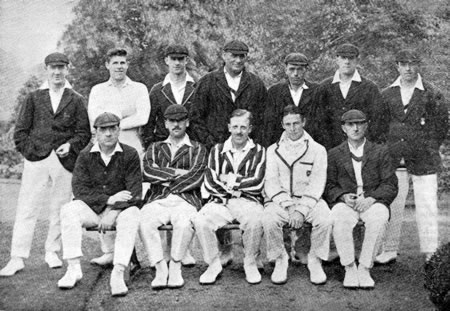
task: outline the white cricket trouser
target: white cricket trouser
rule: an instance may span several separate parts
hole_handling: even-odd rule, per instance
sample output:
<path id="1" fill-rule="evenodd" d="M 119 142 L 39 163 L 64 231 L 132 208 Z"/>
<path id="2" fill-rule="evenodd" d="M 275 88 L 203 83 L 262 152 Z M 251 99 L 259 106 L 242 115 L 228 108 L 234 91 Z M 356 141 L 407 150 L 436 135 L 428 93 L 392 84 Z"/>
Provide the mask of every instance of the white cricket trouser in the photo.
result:
<path id="1" fill-rule="evenodd" d="M 265 205 L 265 208 L 262 221 L 264 229 L 264 234 L 267 245 L 267 256 L 270 261 L 275 260 L 282 255 L 285 250 L 283 235 L 283 226 L 289 222 L 289 210 L 282 207 L 274 202 L 271 202 Z M 311 245 L 310 252 L 323 260 L 327 260 L 329 255 L 331 230 L 332 230 L 332 224 L 330 216 L 330 210 L 325 201 L 321 199 L 309 212 L 305 217 L 305 221 L 312 224 L 311 239 Z M 295 210 L 295 205 L 290 207 Z"/>
<path id="2" fill-rule="evenodd" d="M 211 264 L 215 258 L 219 257 L 218 241 L 216 235 L 216 231 L 220 228 L 235 221 L 239 222 L 239 227 L 243 233 L 242 237 L 244 249 L 244 256 L 250 259 L 254 259 L 259 252 L 263 231 L 261 219 L 263 211 L 263 206 L 257 202 L 243 198 L 234 198 L 229 200 L 226 204 L 213 203 L 213 202 L 207 204 L 201 209 L 193 220 L 195 230 L 203 251 L 204 260 L 207 264 Z"/>
<path id="3" fill-rule="evenodd" d="M 437 174 L 429 175 L 411 175 L 413 184 L 416 215 L 416 220 L 418 228 L 420 247 L 421 252 L 435 252 L 438 246 L 438 220 L 437 191 L 438 187 Z M 409 174 L 405 168 L 401 168 L 396 171 L 398 179 L 399 191 L 396 198 L 391 205 L 391 219 L 387 227 L 384 243 L 382 247 L 383 251 L 393 251 L 398 252 L 400 240 L 405 204 L 409 188 Z"/>
<path id="4" fill-rule="evenodd" d="M 192 240 L 194 232 L 191 220 L 197 212 L 195 207 L 177 195 L 170 195 L 163 199 L 157 200 L 145 205 L 141 211 L 140 236 L 146 250 L 151 265 L 154 265 L 164 259 L 164 252 L 160 234 L 158 228 L 162 225 L 171 223 L 173 227 L 171 250 L 171 259 L 177 262 L 182 260 Z"/>
<path id="5" fill-rule="evenodd" d="M 344 267 L 354 262 L 355 256 L 353 230 L 360 219 L 364 222 L 365 228 L 364 238 L 359 259 L 359 263 L 368 268 L 372 268 L 374 258 L 382 240 L 389 217 L 389 212 L 385 205 L 378 203 L 374 204 L 364 212 L 358 212 L 344 203 L 338 203 L 331 209 L 331 216 L 333 223 L 333 235 L 337 250 L 340 257 L 340 262 Z"/>
<path id="6" fill-rule="evenodd" d="M 49 227 L 45 247 L 46 252 L 58 252 L 61 248 L 61 242 L 60 211 L 61 207 L 71 200 L 72 191 L 71 184 L 72 174 L 63 167 L 54 151 L 52 151 L 48 157 L 39 161 L 33 161 L 24 160 L 24 167 L 16 214 L 12 240 L 11 253 L 11 257 L 17 257 L 28 258 L 30 253 L 36 222 L 40 213 L 43 202 L 49 199 Z"/>
<path id="7" fill-rule="evenodd" d="M 61 213 L 61 225 L 63 249 L 63 259 L 73 259 L 83 256 L 81 247 L 82 241 L 83 227 L 92 227 L 97 226 L 105 213 L 96 214 L 87 204 L 80 200 L 75 200 L 63 206 Z M 136 236 L 139 226 L 140 212 L 137 207 L 133 206 L 120 212 L 115 221 L 116 233 L 117 231 L 114 247 L 114 258 L 113 265 L 120 264 L 124 266 L 128 266 L 135 243 Z"/>

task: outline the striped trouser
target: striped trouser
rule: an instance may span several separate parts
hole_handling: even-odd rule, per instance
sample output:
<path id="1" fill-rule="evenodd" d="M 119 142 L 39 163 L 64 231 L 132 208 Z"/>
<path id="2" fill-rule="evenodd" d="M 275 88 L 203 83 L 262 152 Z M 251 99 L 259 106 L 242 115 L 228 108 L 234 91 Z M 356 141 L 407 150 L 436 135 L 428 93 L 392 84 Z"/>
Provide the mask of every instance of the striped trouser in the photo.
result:
<path id="1" fill-rule="evenodd" d="M 289 210 L 282 207 L 274 202 L 270 202 L 265 205 L 263 220 L 264 233 L 267 245 L 267 256 L 269 260 L 275 260 L 285 252 L 285 248 L 283 238 L 283 226 L 289 222 Z M 310 252 L 316 256 L 324 260 L 328 259 L 330 243 L 331 229 L 332 229 L 331 224 L 330 211 L 325 201 L 321 200 L 305 215 L 305 221 L 312 224 L 311 239 L 311 248 Z M 295 208 L 294 204 L 291 208 Z"/>
<path id="2" fill-rule="evenodd" d="M 220 228 L 235 221 L 239 222 L 241 231 L 243 232 L 242 239 L 243 239 L 244 253 L 245 258 L 252 260 L 259 252 L 263 231 L 261 220 L 263 210 L 263 206 L 257 202 L 242 198 L 229 199 L 226 204 L 212 203 L 208 203 L 201 209 L 193 220 L 197 236 L 203 251 L 204 260 L 207 264 L 211 264 L 219 256 L 218 241 L 216 235 L 216 231 Z"/>
<path id="3" fill-rule="evenodd" d="M 386 234 L 382 250 L 386 252 L 391 251 L 398 252 L 405 205 L 406 200 L 409 189 L 409 177 L 411 176 L 414 189 L 414 198 L 416 213 L 416 220 L 418 228 L 421 252 L 434 252 L 438 246 L 438 224 L 437 191 L 438 185 L 437 178 L 437 174 L 424 175 L 410 175 L 405 168 L 401 168 L 396 171 L 398 179 L 399 191 L 397 196 L 391 204 L 391 218 L 387 228 Z"/>
<path id="4" fill-rule="evenodd" d="M 197 212 L 195 207 L 177 195 L 171 195 L 166 198 L 154 201 L 144 206 L 141 211 L 140 236 L 146 250 L 151 265 L 154 265 L 164 259 L 163 246 L 158 228 L 163 225 L 171 223 L 173 227 L 171 250 L 171 259 L 177 262 L 182 260 L 192 240 L 194 232 L 193 227 L 190 219 L 195 216 Z"/>

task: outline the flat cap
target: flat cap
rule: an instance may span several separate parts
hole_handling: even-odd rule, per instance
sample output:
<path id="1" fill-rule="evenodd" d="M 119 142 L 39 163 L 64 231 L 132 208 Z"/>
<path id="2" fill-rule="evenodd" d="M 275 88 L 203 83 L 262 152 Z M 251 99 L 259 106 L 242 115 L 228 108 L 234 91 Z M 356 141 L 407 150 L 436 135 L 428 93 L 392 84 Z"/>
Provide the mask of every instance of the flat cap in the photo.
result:
<path id="1" fill-rule="evenodd" d="M 416 63 L 420 62 L 420 58 L 416 51 L 408 49 L 403 49 L 405 50 L 401 50 L 396 54 L 395 59 L 396 62 L 409 62 Z"/>
<path id="2" fill-rule="evenodd" d="M 189 56 L 189 53 L 187 47 L 183 45 L 170 45 L 166 48 L 165 52 L 165 56 L 169 56 L 169 55 L 177 57 L 180 57 Z"/>
<path id="3" fill-rule="evenodd" d="M 289 64 L 304 66 L 307 66 L 309 63 L 308 59 L 304 54 L 300 53 L 291 53 L 286 56 L 284 61 L 286 65 Z"/>
<path id="4" fill-rule="evenodd" d="M 223 48 L 223 51 L 228 52 L 230 52 L 234 54 L 246 54 L 249 52 L 249 48 L 248 47 L 244 42 L 238 40 L 234 40 L 226 43 Z"/>
<path id="5" fill-rule="evenodd" d="M 69 64 L 69 60 L 67 56 L 64 54 L 57 52 L 47 55 L 44 61 L 45 63 L 45 65 L 51 64 L 60 65 L 67 65 Z"/>
<path id="6" fill-rule="evenodd" d="M 182 120 L 187 118 L 188 116 L 188 112 L 186 108 L 184 106 L 176 104 L 175 104 L 168 106 L 164 113 L 164 115 L 165 119 L 172 120 Z"/>
<path id="7" fill-rule="evenodd" d="M 346 112 L 342 115 L 341 120 L 342 123 L 349 122 L 363 122 L 367 121 L 367 117 L 366 116 L 362 111 L 354 109 L 353 109 Z"/>
<path id="8" fill-rule="evenodd" d="M 107 127 L 117 125 L 121 124 L 120 123 L 120 118 L 116 115 L 112 113 L 108 112 L 104 112 L 98 116 L 97 117 L 94 122 L 94 128 L 103 127 Z"/>
<path id="9" fill-rule="evenodd" d="M 359 55 L 359 50 L 355 45 L 348 43 L 347 43 L 340 45 L 336 50 L 336 54 L 337 56 L 348 57 L 358 57 Z"/>

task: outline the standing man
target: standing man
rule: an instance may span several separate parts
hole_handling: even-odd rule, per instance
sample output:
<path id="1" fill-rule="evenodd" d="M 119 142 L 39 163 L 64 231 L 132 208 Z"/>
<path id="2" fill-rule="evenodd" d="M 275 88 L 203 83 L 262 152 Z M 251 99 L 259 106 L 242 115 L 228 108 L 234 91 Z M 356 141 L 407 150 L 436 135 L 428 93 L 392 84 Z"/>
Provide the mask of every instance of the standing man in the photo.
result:
<path id="1" fill-rule="evenodd" d="M 224 44 L 222 55 L 224 66 L 215 71 L 207 74 L 198 81 L 192 100 L 190 110 L 192 134 L 196 140 L 204 144 L 209 151 L 217 143 L 224 143 L 228 136 L 228 120 L 234 110 L 239 109 L 247 109 L 253 116 L 253 124 L 252 137 L 258 143 L 262 140 L 262 126 L 267 97 L 267 91 L 261 79 L 254 74 L 249 72 L 245 68 L 245 64 L 248 59 L 249 48 L 243 41 L 233 40 Z M 232 255 L 231 232 L 225 232 L 224 234 L 220 233 L 218 237 L 221 242 L 221 259 L 224 266 L 232 261 Z"/>
<path id="2" fill-rule="evenodd" d="M 114 267 L 112 271 L 110 280 L 111 292 L 113 296 L 121 296 L 127 294 L 128 290 L 123 278 L 124 270 L 128 265 L 134 246 L 139 223 L 139 211 L 138 207 L 141 201 L 142 189 L 142 180 L 139 155 L 135 149 L 127 145 L 119 143 L 120 123 L 120 118 L 114 114 L 106 112 L 98 116 L 93 124 L 96 134 L 97 141 L 84 149 L 80 154 L 75 166 L 72 183 L 74 196 L 74 200 L 63 207 L 61 213 L 62 236 L 64 256 L 68 263 L 67 273 L 58 281 L 58 287 L 64 289 L 72 289 L 82 277 L 80 262 L 82 241 L 82 228 L 97 226 L 99 231 L 104 233 L 115 226 L 117 231 L 114 247 Z"/>
<path id="3" fill-rule="evenodd" d="M 284 60 L 285 68 L 285 73 L 287 77 L 287 81 L 282 81 L 270 87 L 268 91 L 268 101 L 264 116 L 264 138 L 262 142 L 267 147 L 275 143 L 281 136 L 284 130 L 282 124 L 283 114 L 283 110 L 286 106 L 293 105 L 299 107 L 306 121 L 305 128 L 314 137 L 313 125 L 317 126 L 314 115 L 315 109 L 313 100 L 315 90 L 318 84 L 306 80 L 309 62 L 306 56 L 301 53 L 289 53 Z"/>
<path id="4" fill-rule="evenodd" d="M 340 118 L 343 113 L 352 109 L 357 109 L 363 111 L 368 117 L 369 130 L 368 135 L 369 140 L 378 143 L 385 141 L 388 130 L 388 125 L 385 117 L 388 112 L 387 105 L 382 99 L 379 89 L 373 82 L 366 78 L 361 77 L 357 69 L 359 61 L 359 49 L 355 46 L 351 44 L 343 44 L 336 49 L 336 62 L 338 69 L 333 77 L 331 77 L 321 82 L 317 90 L 317 103 L 318 107 L 317 116 L 322 116 L 319 123 L 321 128 L 315 138 L 321 144 L 325 146 L 327 150 L 339 145 L 346 140 L 341 128 Z"/>
<path id="5" fill-rule="evenodd" d="M 47 79 L 40 89 L 29 94 L 26 101 L 20 110 L 15 128 L 14 139 L 17 150 L 24 156 L 24 168 L 19 196 L 11 248 L 11 260 L 0 272 L 0 276 L 11 276 L 24 268 L 24 259 L 29 257 L 36 221 L 42 207 L 38 204 L 46 195 L 50 202 L 49 229 L 45 247 L 45 260 L 51 269 L 63 266 L 56 253 L 60 250 L 60 220 L 59 215 L 62 205 L 70 201 L 72 191 L 71 186 L 72 171 L 78 154 L 88 143 L 91 136 L 89 126 L 89 121 L 82 96 L 73 90 L 65 78 L 68 73 L 68 67 L 69 61 L 66 55 L 59 53 L 52 53 L 45 58 Z"/>
<path id="6" fill-rule="evenodd" d="M 127 57 L 128 53 L 125 49 L 117 48 L 112 48 L 107 53 L 105 65 L 109 72 L 110 76 L 108 81 L 95 85 L 92 89 L 89 98 L 88 111 L 91 124 L 101 114 L 105 112 L 110 112 L 118 116 L 121 120 L 120 135 L 120 141 L 131 146 L 136 149 L 142 158 L 144 150 L 139 133 L 139 128 L 147 123 L 150 112 L 150 105 L 149 96 L 147 88 L 144 84 L 133 81 L 126 75 L 129 66 L 129 62 Z"/>
<path id="7" fill-rule="evenodd" d="M 153 86 L 150 92 L 150 98 L 151 110 L 149 119 L 147 124 L 143 127 L 143 131 L 142 135 L 145 149 L 152 143 L 166 139 L 170 135 L 165 125 L 164 111 L 171 105 L 176 104 L 184 106 L 188 111 L 191 104 L 191 97 L 194 91 L 195 82 L 186 70 L 186 66 L 188 61 L 189 56 L 188 49 L 183 45 L 171 45 L 166 48 L 164 61 L 168 67 L 169 72 L 163 81 L 158 83 Z"/>
<path id="8" fill-rule="evenodd" d="M 150 112 L 150 102 L 147 88 L 144 84 L 133 81 L 126 75 L 129 64 L 127 50 L 119 48 L 112 48 L 107 53 L 105 65 L 109 72 L 110 76 L 109 81 L 95 85 L 92 89 L 89 97 L 88 112 L 92 124 L 99 115 L 105 112 L 109 112 L 114 114 L 119 117 L 121 121 L 120 131 L 120 142 L 124 143 L 136 149 L 142 161 L 144 150 L 139 132 L 139 128 L 147 123 Z M 113 262 L 114 241 L 116 232 L 107 232 L 100 235 L 101 247 L 104 254 L 97 258 L 91 260 L 92 263 L 100 265 L 107 265 Z"/>
<path id="9" fill-rule="evenodd" d="M 321 260 L 327 260 L 330 246 L 331 224 L 330 211 L 325 201 L 321 199 L 326 184 L 327 154 L 325 148 L 314 141 L 308 133 L 304 131 L 305 119 L 299 107 L 290 104 L 283 109 L 282 118 L 282 125 L 285 130 L 278 142 L 270 146 L 267 152 L 267 158 L 265 182 L 265 208 L 262 222 L 267 243 L 268 260 L 275 260 L 275 267 L 271 279 L 274 284 L 283 284 L 287 282 L 288 257 L 283 240 L 283 226 L 289 224 L 292 229 L 299 229 L 305 221 L 312 224 L 311 241 L 311 248 L 309 253 L 307 266 L 310 273 L 310 281 L 317 285 L 326 283 L 326 276 L 322 268 Z"/>
<path id="10" fill-rule="evenodd" d="M 151 284 L 153 289 L 161 289 L 166 287 L 175 288 L 183 287 L 184 283 L 181 272 L 181 262 L 191 242 L 194 232 L 191 219 L 201 207 L 200 187 L 203 181 L 203 176 L 207 159 L 207 152 L 204 146 L 190 139 L 185 130 L 189 125 L 188 112 L 184 106 L 173 104 L 164 111 L 165 125 L 170 134 L 166 140 L 152 143 L 147 150 L 144 160 L 144 181 L 151 182 L 151 191 L 146 204 L 142 209 L 140 229 L 142 240 L 149 258 L 150 264 L 156 266 L 156 275 Z M 164 258 L 163 247 L 158 230 L 159 226 L 171 223 L 173 227 L 173 232 L 169 268 Z"/>
<path id="11" fill-rule="evenodd" d="M 331 216 L 333 223 L 333 234 L 341 264 L 345 267 L 345 277 L 342 285 L 347 288 L 373 288 L 375 283 L 370 274 L 374 258 L 382 240 L 389 217 L 389 206 L 397 194 L 398 190 L 394 167 L 386 147 L 372 143 L 365 138 L 368 128 L 367 116 L 359 110 L 349 110 L 342 115 L 342 129 L 347 136 L 347 141 L 329 151 L 328 156 L 327 183 L 324 196 L 328 203 L 332 207 Z M 364 221 L 365 231 L 358 267 L 356 266 L 353 236 L 353 230 L 359 220 Z"/>
<path id="12" fill-rule="evenodd" d="M 421 252 L 425 254 L 425 259 L 428 260 L 438 247 L 437 173 L 441 170 L 441 159 L 439 153 L 439 149 L 445 138 L 449 127 L 448 122 L 448 110 L 443 95 L 431 85 L 422 79 L 420 72 L 420 57 L 414 50 L 402 50 L 397 53 L 396 58 L 397 69 L 400 75 L 394 83 L 382 92 L 384 99 L 388 104 L 390 128 L 387 141 L 391 155 L 397 169 L 396 174 L 399 181 L 399 192 L 391 206 L 391 219 L 382 249 L 383 253 L 376 257 L 376 261 L 380 263 L 387 263 L 395 260 L 398 252 L 404 208 L 409 186 L 409 177 L 412 177 L 416 210 L 416 217 L 419 235 Z"/>
<path id="13" fill-rule="evenodd" d="M 254 284 L 261 282 L 261 276 L 256 265 L 256 256 L 259 252 L 263 231 L 261 220 L 263 209 L 261 202 L 261 194 L 264 182 L 265 164 L 265 149 L 248 137 L 252 129 L 252 115 L 249 111 L 242 109 L 236 109 L 231 115 L 228 127 L 232 136 L 223 143 L 215 145 L 211 150 L 205 176 L 205 185 L 212 198 L 211 202 L 206 204 L 199 212 L 193 221 L 199 242 L 202 248 L 205 261 L 208 265 L 208 269 L 200 276 L 200 284 L 213 284 L 222 270 L 221 260 L 219 256 L 218 241 L 216 235 L 218 229 L 234 221 L 238 221 L 243 232 L 244 260 L 244 267 L 247 283 Z"/>

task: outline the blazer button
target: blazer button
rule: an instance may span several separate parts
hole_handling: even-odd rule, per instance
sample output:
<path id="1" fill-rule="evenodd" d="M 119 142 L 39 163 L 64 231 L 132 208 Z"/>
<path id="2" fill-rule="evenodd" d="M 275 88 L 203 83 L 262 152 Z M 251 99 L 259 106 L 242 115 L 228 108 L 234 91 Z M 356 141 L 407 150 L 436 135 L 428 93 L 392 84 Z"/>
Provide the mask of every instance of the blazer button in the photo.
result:
<path id="1" fill-rule="evenodd" d="M 401 141 L 404 142 L 406 140 L 403 138 L 401 138 Z"/>

